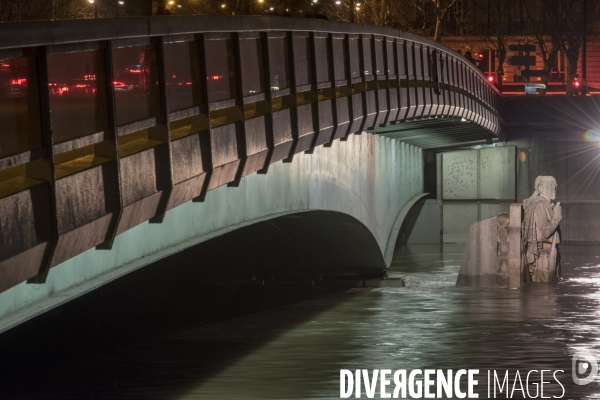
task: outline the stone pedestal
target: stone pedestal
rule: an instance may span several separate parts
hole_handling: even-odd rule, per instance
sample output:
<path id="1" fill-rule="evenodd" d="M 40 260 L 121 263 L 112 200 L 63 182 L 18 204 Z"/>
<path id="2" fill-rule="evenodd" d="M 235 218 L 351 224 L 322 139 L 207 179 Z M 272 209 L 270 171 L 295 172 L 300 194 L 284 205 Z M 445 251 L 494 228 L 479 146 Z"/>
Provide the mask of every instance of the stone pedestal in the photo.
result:
<path id="1" fill-rule="evenodd" d="M 471 224 L 469 236 L 461 264 L 456 286 L 492 287 L 497 288 L 508 288 L 515 289 L 521 286 L 521 268 L 520 264 L 521 244 L 521 204 L 511 204 L 510 213 L 503 213 L 488 219 Z"/>

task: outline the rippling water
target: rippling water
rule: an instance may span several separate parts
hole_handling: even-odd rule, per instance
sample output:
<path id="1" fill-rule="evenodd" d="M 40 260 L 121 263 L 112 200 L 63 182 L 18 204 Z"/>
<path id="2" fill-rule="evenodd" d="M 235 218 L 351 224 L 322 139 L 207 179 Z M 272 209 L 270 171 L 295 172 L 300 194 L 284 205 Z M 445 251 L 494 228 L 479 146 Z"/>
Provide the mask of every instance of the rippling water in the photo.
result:
<path id="1" fill-rule="evenodd" d="M 356 290 L 336 295 L 342 297 L 335 306 L 317 313 L 309 320 L 281 333 L 276 338 L 183 395 L 184 399 L 215 398 L 257 399 L 282 399 L 293 398 L 322 399 L 339 398 L 339 369 L 439 369 L 480 368 L 483 379 L 485 370 L 510 371 L 511 383 L 516 369 L 523 374 L 530 370 L 565 370 L 564 374 L 557 375 L 565 387 L 565 398 L 600 397 L 600 379 L 586 386 L 576 387 L 571 378 L 571 357 L 577 350 L 586 349 L 600 358 L 600 260 L 599 256 L 580 254 L 596 250 L 589 247 L 563 246 L 563 281 L 557 284 L 532 284 L 520 291 L 454 288 L 462 254 L 463 245 L 429 246 L 406 246 L 397 251 L 389 275 L 406 277 L 406 288 Z M 273 321 L 320 308 L 321 299 L 305 302 L 271 313 L 251 316 L 202 329 L 184 332 L 171 339 L 176 340 L 210 340 L 223 335 L 233 341 L 243 341 L 249 335 L 257 334 L 264 329 L 277 328 Z M 558 385 L 546 385 L 545 395 L 561 395 Z"/>
<path id="2" fill-rule="evenodd" d="M 70 343 L 47 343 L 58 351 L 42 350 L 42 361 L 26 351 L 31 363 L 15 363 L 27 374 L 27 365 L 34 365 L 31 386 L 12 386 L 11 397 L 23 392 L 33 398 L 245 399 L 339 399 L 339 369 L 480 369 L 480 386 L 485 389 L 485 371 L 510 371 L 511 381 L 517 369 L 524 375 L 530 370 L 565 370 L 559 377 L 566 390 L 565 399 L 600 398 L 600 378 L 586 386 L 575 386 L 571 378 L 571 356 L 583 348 L 600 359 L 600 256 L 595 246 L 562 246 L 564 280 L 556 284 L 531 284 L 519 291 L 454 288 L 463 249 L 461 245 L 415 245 L 398 248 L 389 272 L 390 277 L 405 277 L 407 284 L 405 288 L 355 289 L 326 293 L 276 308 L 253 311 L 251 307 L 244 315 L 199 326 L 187 325 L 142 336 L 136 333 L 135 342 L 128 346 L 95 344 L 97 338 L 89 331 L 82 340 L 84 344 L 66 358 L 61 355 L 61 346 L 69 347 Z M 545 395 L 560 395 L 562 390 L 556 385 L 547 385 Z M 35 387 L 41 368 L 50 374 L 40 387 Z M 20 340 L 11 337 L 11 349 Z M 10 367 L 5 358 L 2 368 Z M 199 303 L 198 308 L 213 306 Z M 488 397 L 483 389 L 480 398 Z M 518 391 L 513 398 L 522 398 Z"/>

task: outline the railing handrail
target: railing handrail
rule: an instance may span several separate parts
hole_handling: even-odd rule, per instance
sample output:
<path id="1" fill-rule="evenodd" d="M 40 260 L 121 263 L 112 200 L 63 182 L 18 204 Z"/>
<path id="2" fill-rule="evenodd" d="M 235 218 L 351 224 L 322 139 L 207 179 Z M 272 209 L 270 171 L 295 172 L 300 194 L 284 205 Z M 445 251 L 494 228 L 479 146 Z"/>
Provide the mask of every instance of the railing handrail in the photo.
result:
<path id="1" fill-rule="evenodd" d="M 353 24 L 342 22 L 305 18 L 298 18 L 271 16 L 224 16 L 203 15 L 199 16 L 169 16 L 131 17 L 50 21 L 38 21 L 0 24 L 0 57 L 4 51 L 30 47 L 62 45 L 75 43 L 159 36 L 200 34 L 210 32 L 241 32 L 264 31 L 316 32 L 386 36 L 426 45 L 461 60 L 470 69 L 485 80 L 487 85 L 493 89 L 498 95 L 503 96 L 497 87 L 487 82 L 484 74 L 462 55 L 442 44 L 421 36 L 395 29 L 365 24 Z"/>

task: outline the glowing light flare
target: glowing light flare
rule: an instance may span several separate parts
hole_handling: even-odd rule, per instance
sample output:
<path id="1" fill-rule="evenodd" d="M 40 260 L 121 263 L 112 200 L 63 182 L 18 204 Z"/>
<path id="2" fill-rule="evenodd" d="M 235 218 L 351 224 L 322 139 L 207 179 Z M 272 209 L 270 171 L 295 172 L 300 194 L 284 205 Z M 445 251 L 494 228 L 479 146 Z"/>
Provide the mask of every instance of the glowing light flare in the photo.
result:
<path id="1" fill-rule="evenodd" d="M 520 151 L 519 156 L 519 161 L 524 162 L 527 160 L 527 155 L 525 151 Z"/>
<path id="2" fill-rule="evenodd" d="M 575 87 L 579 87 L 580 86 L 580 82 L 578 81 L 576 81 L 573 83 Z"/>
<path id="3" fill-rule="evenodd" d="M 584 140 L 591 143 L 599 143 L 600 141 L 600 129 L 596 130 L 589 130 L 584 133 Z"/>
<path id="4" fill-rule="evenodd" d="M 27 79 L 25 78 L 20 78 L 18 79 L 12 79 L 11 81 L 11 85 L 16 85 L 23 86 L 27 85 Z"/>
<path id="5" fill-rule="evenodd" d="M 489 77 L 487 78 L 489 82 L 494 82 L 495 79 L 493 75 L 489 75 L 491 76 L 487 76 Z"/>

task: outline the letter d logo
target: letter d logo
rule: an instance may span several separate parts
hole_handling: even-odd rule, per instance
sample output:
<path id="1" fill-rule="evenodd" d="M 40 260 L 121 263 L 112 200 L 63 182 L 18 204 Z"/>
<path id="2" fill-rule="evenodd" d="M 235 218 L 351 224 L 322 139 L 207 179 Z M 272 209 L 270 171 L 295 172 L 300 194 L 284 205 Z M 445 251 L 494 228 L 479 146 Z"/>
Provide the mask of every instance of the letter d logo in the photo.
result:
<path id="1" fill-rule="evenodd" d="M 572 359 L 572 377 L 575 384 L 580 385 L 586 385 L 592 382 L 596 377 L 598 373 L 598 364 L 595 358 L 590 354 L 586 352 L 577 352 Z M 588 376 L 580 377 L 585 374 Z"/>

